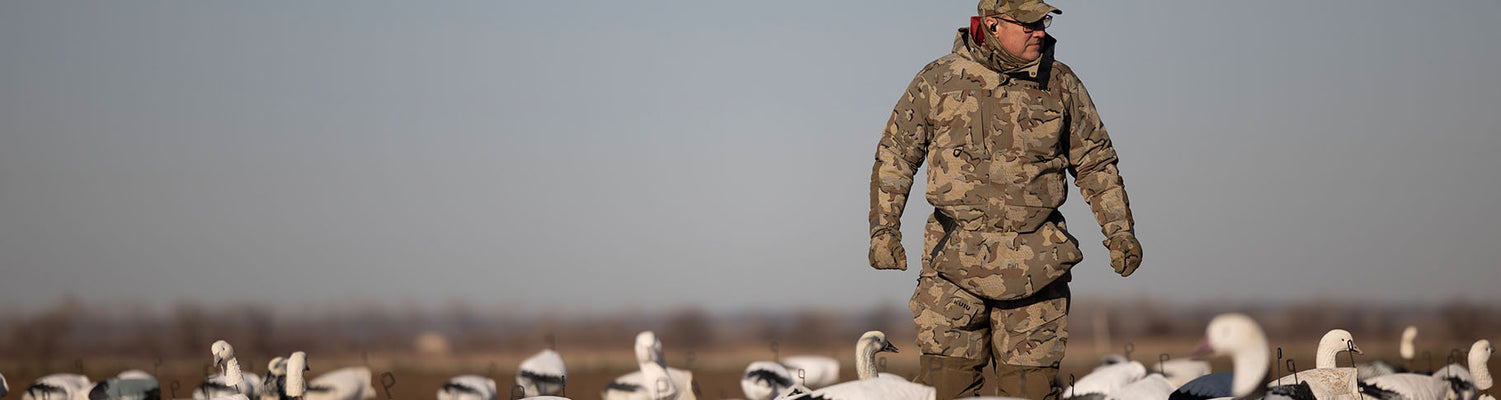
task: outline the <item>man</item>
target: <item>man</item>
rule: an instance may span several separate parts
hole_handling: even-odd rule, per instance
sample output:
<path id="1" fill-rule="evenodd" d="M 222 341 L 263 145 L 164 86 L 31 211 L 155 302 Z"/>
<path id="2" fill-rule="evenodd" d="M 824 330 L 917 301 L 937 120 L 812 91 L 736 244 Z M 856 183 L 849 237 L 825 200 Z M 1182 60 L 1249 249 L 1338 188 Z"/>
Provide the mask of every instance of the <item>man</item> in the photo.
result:
<path id="1" fill-rule="evenodd" d="M 1005 397 L 1056 398 L 1061 390 L 1054 384 L 1067 339 L 1070 270 L 1083 256 L 1057 208 L 1066 200 L 1065 171 L 1071 174 L 1101 227 L 1115 272 L 1127 277 L 1139 266 L 1142 254 L 1112 144 L 1081 81 L 1067 66 L 1052 59 L 1055 40 L 1045 33 L 1058 9 L 1038 0 L 982 0 L 969 28 L 959 28 L 951 53 L 929 64 L 915 77 L 897 103 L 877 148 L 871 181 L 870 264 L 877 269 L 906 269 L 906 255 L 901 243 L 900 220 L 917 169 L 925 159 L 928 164 L 927 200 L 937 208 L 927 221 L 918 287 L 910 302 L 922 354 L 918 382 L 936 386 L 940 400 L 975 395 L 983 385 L 982 368 L 994 361 L 998 387 Z"/>

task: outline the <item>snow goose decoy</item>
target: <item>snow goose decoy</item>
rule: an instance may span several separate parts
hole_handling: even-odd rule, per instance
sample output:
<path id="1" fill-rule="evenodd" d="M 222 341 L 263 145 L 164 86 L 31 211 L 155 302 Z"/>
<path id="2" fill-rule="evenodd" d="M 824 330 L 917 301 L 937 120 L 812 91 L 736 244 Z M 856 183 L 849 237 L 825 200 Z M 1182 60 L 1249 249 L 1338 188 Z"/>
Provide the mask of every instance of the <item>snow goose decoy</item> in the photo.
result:
<path id="1" fill-rule="evenodd" d="M 307 388 L 307 383 L 305 377 L 305 372 L 309 370 L 306 361 L 306 352 L 298 351 L 293 353 L 286 359 L 285 366 L 285 374 L 282 386 L 284 396 L 291 399 L 301 399 L 306 394 Z"/>
<path id="2" fill-rule="evenodd" d="M 1356 364 L 1357 381 L 1364 381 L 1377 376 L 1408 372 L 1411 362 L 1415 355 L 1414 341 L 1417 335 L 1417 327 L 1409 325 L 1403 329 L 1399 346 L 1399 354 L 1402 359 L 1402 365 L 1397 365 L 1381 360 L 1377 360 Z"/>
<path id="3" fill-rule="evenodd" d="M 693 376 L 690 371 L 666 367 L 661 343 L 652 331 L 643 331 L 637 336 L 634 348 L 640 370 L 621 377 L 607 385 L 601 397 L 606 400 L 624 399 L 679 400 L 695 400 Z"/>
<path id="4" fill-rule="evenodd" d="M 1290 385 L 1300 382 L 1307 382 L 1316 397 L 1320 399 L 1353 398 L 1359 397 L 1357 373 L 1355 368 L 1338 368 L 1337 363 L 1337 353 L 1348 351 L 1358 354 L 1363 354 L 1362 350 L 1355 344 L 1350 333 L 1342 329 L 1332 329 L 1321 338 L 1316 351 L 1315 368 L 1294 373 L 1278 379 L 1267 385 L 1272 386 Z"/>
<path id="5" fill-rule="evenodd" d="M 782 364 L 771 361 L 757 361 L 749 364 L 741 377 L 740 384 L 747 400 L 770 400 L 783 394 L 793 387 L 794 383 L 793 377 Z"/>
<path id="6" fill-rule="evenodd" d="M 113 378 L 97 383 L 89 392 L 88 399 L 93 400 L 160 400 L 161 396 L 159 384 L 155 378 L 141 379 L 130 379 Z"/>
<path id="7" fill-rule="evenodd" d="M 545 349 L 540 352 L 528 358 L 521 363 L 516 374 L 516 384 L 522 387 L 523 394 L 527 397 L 556 395 L 562 393 L 566 385 L 567 373 L 562 357 L 555 350 Z"/>
<path id="8" fill-rule="evenodd" d="M 28 387 L 22 396 L 22 400 L 82 400 L 87 399 L 87 395 L 93 385 L 89 378 L 81 374 L 59 373 L 41 377 Z"/>
<path id="9" fill-rule="evenodd" d="M 779 398 L 793 400 L 851 400 L 856 399 L 879 400 L 934 400 L 937 392 L 933 387 L 910 382 L 896 375 L 877 372 L 875 357 L 876 353 L 884 351 L 897 352 L 897 348 L 888 341 L 884 333 L 879 331 L 870 331 L 863 334 L 856 346 L 856 368 L 858 380 L 833 385 L 806 393 L 790 394 Z"/>
<path id="10" fill-rule="evenodd" d="M 493 379 L 476 375 L 461 375 L 450 379 L 438 389 L 436 396 L 437 400 L 497 400 L 497 385 Z"/>
<path id="11" fill-rule="evenodd" d="M 1062 395 L 1063 399 L 1086 399 L 1099 400 L 1109 398 L 1126 385 L 1146 377 L 1146 369 L 1141 363 L 1134 361 L 1125 361 L 1098 366 L 1090 372 L 1065 389 Z"/>
<path id="12" fill-rule="evenodd" d="M 133 369 L 122 372 L 115 377 L 95 384 L 87 397 L 91 400 L 160 400 L 161 396 L 159 383 L 152 375 L 140 370 Z"/>
<path id="13" fill-rule="evenodd" d="M 1485 364 L 1490 354 L 1490 346 L 1488 341 L 1482 340 L 1473 345 L 1469 360 L 1472 366 L 1478 365 L 1484 377 L 1475 376 L 1472 384 L 1467 384 L 1463 378 L 1470 371 L 1465 371 L 1461 374 L 1462 367 L 1451 365 L 1431 375 L 1411 373 L 1398 373 L 1374 377 L 1360 383 L 1361 392 L 1366 396 L 1382 400 L 1400 399 L 1413 400 L 1473 399 L 1477 392 L 1469 388 L 1478 388 L 1482 382 L 1488 388 L 1492 382 Z"/>
<path id="14" fill-rule="evenodd" d="M 313 379 L 305 381 L 304 395 L 307 400 L 364 400 L 373 399 L 376 395 L 372 382 L 372 374 L 369 368 L 363 367 L 347 367 L 325 373 Z M 293 355 L 302 354 L 303 368 L 307 370 L 305 353 L 299 352 Z M 289 362 L 288 367 L 289 376 L 297 368 Z M 292 386 L 289 378 L 288 386 Z"/>
<path id="15" fill-rule="evenodd" d="M 1212 372 L 1212 368 L 1210 363 L 1201 360 L 1185 359 L 1168 359 L 1155 364 L 1148 371 L 1162 374 L 1172 387 L 1176 388 L 1194 379 L 1208 374 Z"/>
<path id="16" fill-rule="evenodd" d="M 1207 355 L 1226 356 L 1231 358 L 1233 368 L 1231 372 L 1212 373 L 1193 380 L 1177 388 L 1170 396 L 1169 400 L 1197 400 L 1221 398 L 1254 398 L 1310 400 L 1315 399 L 1307 383 L 1269 388 L 1261 384 L 1268 371 L 1269 353 L 1266 337 L 1257 323 L 1245 314 L 1231 313 L 1217 316 L 1207 325 L 1205 343 L 1194 353 L 1199 356 Z"/>
<path id="17" fill-rule="evenodd" d="M 838 382 L 840 367 L 839 362 L 833 358 L 819 355 L 796 355 L 773 361 L 757 361 L 748 366 L 741 380 L 742 389 L 750 399 L 769 399 L 792 393 L 806 393 L 812 390 L 828 386 Z M 773 353 L 777 346 L 773 343 Z"/>
<path id="18" fill-rule="evenodd" d="M 1409 373 L 1398 373 L 1374 377 L 1358 384 L 1363 398 L 1382 400 L 1440 400 L 1445 399 L 1449 390 L 1448 385 L 1441 379 L 1428 375 Z"/>
<path id="19" fill-rule="evenodd" d="M 1126 399 L 1166 399 L 1173 391 L 1176 386 L 1160 373 L 1153 372 L 1149 374 L 1141 363 L 1133 361 L 1121 361 L 1101 365 L 1064 390 L 1062 398 L 1079 400 Z"/>
<path id="20" fill-rule="evenodd" d="M 259 377 L 243 372 L 234 352 L 233 346 L 223 340 L 218 340 L 211 345 L 214 366 L 220 369 L 220 373 L 205 378 L 193 392 L 193 399 L 202 400 L 221 398 L 229 398 L 242 394 L 247 400 L 256 398 L 259 390 Z"/>
<path id="21" fill-rule="evenodd" d="M 277 356 L 268 362 L 267 374 L 262 381 L 258 394 L 260 400 L 285 400 L 288 398 L 285 393 L 284 388 L 286 383 L 287 367 L 287 359 L 283 357 Z"/>
<path id="22" fill-rule="evenodd" d="M 784 358 L 780 362 L 794 379 L 796 383 L 812 389 L 817 389 L 837 383 L 839 378 L 840 365 L 838 361 L 831 357 L 816 355 L 798 355 Z"/>
<path id="23" fill-rule="evenodd" d="M 888 341 L 883 331 L 868 331 L 861 336 L 856 345 L 855 358 L 856 375 L 858 380 L 866 380 L 878 378 L 901 381 L 907 381 L 907 379 L 891 373 L 879 372 L 876 354 L 882 352 L 898 353 L 898 349 Z"/>
<path id="24" fill-rule="evenodd" d="M 1473 343 L 1467 357 L 1468 369 L 1456 363 L 1446 366 L 1433 374 L 1437 378 L 1444 380 L 1448 384 L 1453 395 L 1457 398 L 1463 400 L 1475 400 L 1480 391 L 1489 389 L 1493 383 L 1487 364 L 1494 350 L 1490 342 L 1483 339 Z"/>
<path id="25" fill-rule="evenodd" d="M 1173 384 L 1168 378 L 1159 373 L 1153 373 L 1148 374 L 1143 378 L 1130 383 L 1120 388 L 1111 398 L 1114 399 L 1133 400 L 1140 399 L 1164 399 L 1168 398 L 1178 385 Z"/>

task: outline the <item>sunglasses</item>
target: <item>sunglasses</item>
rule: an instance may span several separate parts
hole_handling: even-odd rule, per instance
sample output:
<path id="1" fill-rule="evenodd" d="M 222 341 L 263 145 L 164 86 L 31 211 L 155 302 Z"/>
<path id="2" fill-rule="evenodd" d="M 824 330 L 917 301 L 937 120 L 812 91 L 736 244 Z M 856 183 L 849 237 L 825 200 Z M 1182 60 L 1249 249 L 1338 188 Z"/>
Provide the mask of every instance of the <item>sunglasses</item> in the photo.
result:
<path id="1" fill-rule="evenodd" d="M 1041 20 L 1029 23 L 1025 23 L 1010 19 L 997 17 L 996 19 L 1020 26 L 1022 27 L 1025 33 L 1031 33 L 1040 30 L 1045 30 L 1050 26 L 1053 19 L 1051 15 L 1046 15 Z"/>

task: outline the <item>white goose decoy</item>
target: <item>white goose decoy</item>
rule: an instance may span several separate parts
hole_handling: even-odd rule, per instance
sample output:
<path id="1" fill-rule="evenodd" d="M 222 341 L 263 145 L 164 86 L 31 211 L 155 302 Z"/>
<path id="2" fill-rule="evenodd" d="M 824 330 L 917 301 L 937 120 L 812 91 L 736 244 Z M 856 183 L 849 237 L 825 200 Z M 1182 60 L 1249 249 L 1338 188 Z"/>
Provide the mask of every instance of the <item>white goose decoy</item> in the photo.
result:
<path id="1" fill-rule="evenodd" d="M 784 358 L 777 361 L 757 361 L 748 366 L 741 379 L 742 389 L 750 399 L 769 399 L 790 393 L 806 393 L 812 390 L 828 386 L 838 382 L 840 367 L 839 362 L 833 358 L 819 355 L 797 355 Z"/>
<path id="2" fill-rule="evenodd" d="M 476 375 L 461 375 L 450 379 L 438 389 L 436 396 L 438 400 L 497 400 L 497 385 L 493 379 Z"/>
<path id="3" fill-rule="evenodd" d="M 366 400 L 375 398 L 376 392 L 372 384 L 372 374 L 368 367 L 347 367 L 325 373 L 311 380 L 307 380 L 304 389 L 304 395 L 307 400 Z M 294 368 L 289 362 L 289 375 Z M 305 352 L 303 356 L 304 369 L 306 367 Z"/>
<path id="4" fill-rule="evenodd" d="M 1171 383 L 1160 373 L 1148 373 L 1141 363 L 1133 361 L 1125 361 L 1111 364 L 1103 364 L 1092 371 L 1064 390 L 1062 398 L 1078 400 L 1127 399 L 1158 399 L 1167 398 L 1177 386 Z"/>
<path id="5" fill-rule="evenodd" d="M 4 374 L 0 374 L 0 398 L 2 398 L 9 393 L 9 388 L 7 383 L 3 375 Z"/>
<path id="6" fill-rule="evenodd" d="M 1487 364 L 1494 350 L 1490 342 L 1483 339 L 1473 343 L 1467 357 L 1469 369 L 1457 364 L 1451 364 L 1432 374 L 1437 378 L 1444 380 L 1449 386 L 1454 397 L 1463 400 L 1473 400 L 1478 396 L 1480 391 L 1489 389 L 1493 383 Z"/>
<path id="7" fill-rule="evenodd" d="M 1337 367 L 1337 357 L 1340 352 L 1350 351 L 1356 354 L 1364 354 L 1354 342 L 1350 333 L 1342 329 L 1332 329 L 1321 338 L 1316 351 L 1315 368 L 1282 377 L 1268 384 L 1270 386 L 1290 385 L 1300 382 L 1307 382 L 1316 397 L 1320 399 L 1354 399 L 1359 397 L 1357 373 L 1355 367 L 1341 368 Z"/>
<path id="8" fill-rule="evenodd" d="M 1183 359 L 1170 359 L 1155 364 L 1148 372 L 1154 372 L 1162 374 L 1171 386 L 1175 388 L 1201 376 L 1207 375 L 1213 371 L 1210 363 L 1201 360 Z"/>
<path id="9" fill-rule="evenodd" d="M 1478 367 L 1478 375 L 1470 377 L 1474 380 L 1466 381 L 1466 376 L 1471 373 L 1456 365 L 1447 366 L 1432 375 L 1409 373 L 1401 373 L 1379 376 L 1360 382 L 1360 390 L 1365 396 L 1382 400 L 1397 399 L 1414 400 L 1465 399 L 1475 399 L 1482 384 L 1488 389 L 1492 383 L 1486 363 L 1493 349 L 1487 340 L 1481 340 L 1472 345 L 1469 363 L 1472 367 Z"/>
<path id="10" fill-rule="evenodd" d="M 243 372 L 231 345 L 223 340 L 218 340 L 211 345 L 214 365 L 222 370 L 221 373 L 207 377 L 193 392 L 193 398 L 199 400 L 222 398 L 227 399 L 240 395 L 247 400 L 257 398 L 259 387 L 259 378 L 252 374 L 247 374 Z"/>
<path id="11" fill-rule="evenodd" d="M 516 384 L 522 387 L 524 396 L 534 396 L 555 395 L 563 392 L 566 384 L 567 372 L 562 357 L 555 350 L 545 349 L 523 361 L 520 365 L 516 377 Z"/>
<path id="12" fill-rule="evenodd" d="M 1270 357 L 1266 337 L 1257 323 L 1245 314 L 1231 313 L 1217 316 L 1207 326 L 1205 342 L 1195 354 L 1202 355 L 1230 356 L 1234 371 L 1214 373 L 1195 379 L 1179 387 L 1169 396 L 1169 400 L 1197 400 L 1221 398 L 1252 398 L 1314 400 L 1311 390 L 1306 383 L 1268 388 L 1261 384 L 1266 375 Z"/>
<path id="13" fill-rule="evenodd" d="M 258 394 L 260 400 L 283 400 L 287 399 L 284 389 L 286 381 L 287 369 L 287 359 L 283 357 L 277 356 L 268 363 L 267 375 L 262 381 Z"/>
<path id="14" fill-rule="evenodd" d="M 195 389 L 192 394 L 192 398 L 196 400 L 205 400 L 217 398 L 225 398 L 233 396 L 237 394 L 245 394 L 239 386 L 246 386 L 251 382 L 257 382 L 253 374 L 242 373 L 242 383 L 238 386 L 229 384 L 227 376 L 221 373 L 205 377 Z M 264 394 L 260 392 L 262 390 L 260 385 L 251 385 L 253 389 L 249 389 L 253 396 L 247 395 L 247 399 L 255 399 Z"/>
<path id="15" fill-rule="evenodd" d="M 1449 391 L 1448 385 L 1441 379 L 1428 375 L 1409 373 L 1398 373 L 1374 377 L 1358 384 L 1363 398 L 1383 400 L 1438 400 L 1445 399 Z"/>
<path id="16" fill-rule="evenodd" d="M 1110 399 L 1127 400 L 1156 399 L 1166 399 L 1171 395 L 1178 385 L 1173 384 L 1168 378 L 1159 373 L 1150 373 L 1143 378 L 1130 383 L 1122 387 L 1109 397 Z"/>
<path id="17" fill-rule="evenodd" d="M 666 367 L 661 344 L 652 331 L 645 331 L 638 334 L 635 345 L 635 351 L 640 370 L 621 377 L 606 386 L 601 397 L 606 400 L 631 399 L 665 400 L 670 399 L 695 400 L 693 376 L 690 371 Z"/>
<path id="18" fill-rule="evenodd" d="M 1141 363 L 1134 361 L 1127 361 L 1110 364 L 1105 364 L 1097 367 L 1089 373 L 1078 379 L 1075 383 L 1064 390 L 1061 398 L 1068 399 L 1104 399 L 1113 395 L 1123 387 L 1146 376 L 1146 369 Z"/>
<path id="19" fill-rule="evenodd" d="M 1405 364 L 1409 364 L 1403 368 L 1410 368 L 1410 364 L 1415 356 L 1415 339 L 1418 333 L 1417 327 L 1410 325 L 1405 327 L 1401 337 L 1399 348 L 1399 354 Z"/>
<path id="20" fill-rule="evenodd" d="M 1395 365 L 1382 360 L 1363 362 L 1356 365 L 1357 381 L 1364 381 L 1377 376 L 1398 373 L 1409 372 L 1408 367 L 1415 355 L 1414 341 L 1417 335 L 1417 327 L 1409 325 L 1404 328 L 1399 346 L 1399 354 L 1402 359 L 1402 365 Z"/>
<path id="21" fill-rule="evenodd" d="M 611 381 L 602 391 L 601 396 L 602 400 L 644 400 L 648 398 L 645 389 L 644 381 L 641 371 L 637 370 L 621 376 Z"/>
<path id="22" fill-rule="evenodd" d="M 41 377 L 28 387 L 23 394 L 22 400 L 87 400 L 89 391 L 93 387 L 93 383 L 84 375 L 68 373 L 59 373 Z"/>
<path id="23" fill-rule="evenodd" d="M 896 375 L 877 373 L 875 354 L 883 351 L 898 352 L 897 348 L 888 341 L 884 333 L 879 331 L 869 331 L 862 335 L 856 346 L 856 368 L 858 380 L 833 385 L 806 393 L 795 393 L 779 397 L 779 399 L 800 400 L 851 400 L 856 399 L 879 400 L 934 400 L 937 394 L 933 387 L 910 382 Z"/>
<path id="24" fill-rule="evenodd" d="M 95 384 L 87 396 L 92 400 L 161 400 L 160 389 L 158 381 L 148 373 L 140 370 L 133 369 L 122 372 L 115 377 Z"/>
<path id="25" fill-rule="evenodd" d="M 793 387 L 794 383 L 793 377 L 782 364 L 771 361 L 757 361 L 749 364 L 741 377 L 740 384 L 747 400 L 768 400 L 773 399 L 785 393 Z"/>
<path id="26" fill-rule="evenodd" d="M 306 354 L 300 350 L 291 354 L 286 360 L 285 367 L 286 369 L 285 378 L 282 385 L 283 395 L 288 398 L 296 399 L 300 399 L 306 394 L 307 384 L 305 377 L 305 372 L 309 370 L 306 361 Z"/>
<path id="27" fill-rule="evenodd" d="M 161 400 L 159 384 L 156 379 L 130 379 L 112 378 L 98 383 L 90 390 L 88 397 L 91 400 Z"/>
<path id="28" fill-rule="evenodd" d="M 780 362 L 794 380 L 794 383 L 802 385 L 809 388 L 816 389 L 828 386 L 838 382 L 840 369 L 840 365 L 838 361 L 831 357 L 816 355 L 797 355 L 783 358 Z"/>

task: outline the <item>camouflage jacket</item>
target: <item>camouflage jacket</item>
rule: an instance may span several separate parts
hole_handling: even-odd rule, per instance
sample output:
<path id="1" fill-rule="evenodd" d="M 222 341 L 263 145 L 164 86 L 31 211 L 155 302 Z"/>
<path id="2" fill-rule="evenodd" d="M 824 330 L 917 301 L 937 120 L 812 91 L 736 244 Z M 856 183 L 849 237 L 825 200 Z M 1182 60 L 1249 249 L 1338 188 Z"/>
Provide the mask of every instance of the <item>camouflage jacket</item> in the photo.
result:
<path id="1" fill-rule="evenodd" d="M 923 275 L 938 274 L 979 295 L 1000 300 L 1025 297 L 1065 274 L 1083 258 L 1075 238 L 1068 234 L 1058 207 L 1066 200 L 1065 171 L 1071 173 L 1107 237 L 1134 229 L 1123 182 L 1116 168 L 1117 155 L 1092 102 L 1079 78 L 1064 63 L 1051 61 L 1052 39 L 1048 38 L 1040 63 L 1005 74 L 988 65 L 966 29 L 960 29 L 951 54 L 935 60 L 918 73 L 897 103 L 878 145 L 871 180 L 870 232 L 873 244 L 894 238 L 900 247 L 900 220 L 916 171 L 925 159 L 928 164 L 926 200 L 937 208 L 924 230 Z M 1038 74 L 1046 74 L 1045 86 L 1039 84 Z"/>

